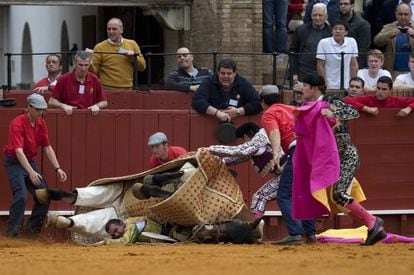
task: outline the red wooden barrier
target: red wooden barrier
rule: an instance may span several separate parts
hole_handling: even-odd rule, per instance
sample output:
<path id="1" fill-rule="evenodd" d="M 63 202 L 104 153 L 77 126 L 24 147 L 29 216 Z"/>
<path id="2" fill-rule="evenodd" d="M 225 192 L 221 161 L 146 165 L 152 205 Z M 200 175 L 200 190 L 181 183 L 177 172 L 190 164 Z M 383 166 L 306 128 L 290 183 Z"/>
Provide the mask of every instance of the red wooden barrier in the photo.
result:
<path id="1" fill-rule="evenodd" d="M 132 91 L 115 91 L 109 90 L 105 92 L 107 97 L 109 109 L 168 109 L 187 110 L 191 110 L 191 93 L 178 92 L 169 90 Z M 18 91 L 4 91 L 4 98 L 14 98 L 16 101 L 16 107 L 22 108 L 26 108 L 26 99 L 28 95 L 32 93 L 32 91 L 26 90 L 22 90 Z M 47 92 L 43 94 L 48 102 L 51 93 Z"/>
<path id="2" fill-rule="evenodd" d="M 218 143 L 214 133 L 219 122 L 211 117 L 202 116 L 186 108 L 182 110 L 173 109 L 172 102 L 177 102 L 187 94 L 176 93 L 177 98 L 170 102 L 163 98 L 163 94 L 159 92 L 152 94 L 135 94 L 132 98 L 138 99 L 134 103 L 166 109 L 115 110 L 102 110 L 98 116 L 93 116 L 86 110 L 76 110 L 72 116 L 67 116 L 60 110 L 49 109 L 45 116 L 49 129 L 50 139 L 62 166 L 70 177 L 65 184 L 57 183 L 55 172 L 48 162 L 41 155 L 38 163 L 50 187 L 60 186 L 67 190 L 86 185 L 97 178 L 118 176 L 140 172 L 148 168 L 147 162 L 151 152 L 146 144 L 148 136 L 158 130 L 163 131 L 168 135 L 171 144 L 182 146 L 191 150 Z M 350 122 L 350 126 L 354 142 L 360 152 L 361 166 L 356 176 L 361 183 L 368 198 L 363 204 L 370 210 L 407 210 L 409 215 L 389 216 L 386 221 L 390 225 L 390 232 L 414 234 L 414 222 L 412 213 L 414 209 L 414 153 L 414 115 L 404 118 L 395 118 L 396 109 L 383 109 L 377 117 L 361 114 L 361 118 Z M 253 170 L 250 164 L 246 163 L 236 168 L 239 175 L 237 179 L 248 203 L 252 195 L 264 181 Z M 24 109 L 1 107 L 0 112 L 0 144 L 5 145 L 7 138 L 8 122 L 14 117 L 22 113 Z M 0 211 L 7 211 L 12 200 L 4 168 L 2 168 L 0 174 L 0 192 L 2 196 L 0 203 Z M 350 221 L 345 216 L 324 221 L 324 226 L 349 226 Z M 238 126 L 247 121 L 260 122 L 260 116 L 237 118 L 234 122 Z M 53 203 L 50 210 L 68 210 L 72 208 L 63 203 Z M 281 236 L 280 219 L 272 219 L 268 221 L 269 228 L 277 228 Z M 277 210 L 276 203 L 272 201 L 267 210 Z M 130 101 L 126 95 L 118 104 L 122 105 Z M 158 97 L 157 101 L 151 103 L 146 97 Z M 182 104 L 189 105 L 188 101 L 183 101 Z M 30 205 L 26 208 L 30 211 Z"/>
<path id="3" fill-rule="evenodd" d="M 371 209 L 414 209 L 414 165 L 414 117 L 412 114 L 405 118 L 398 118 L 394 115 L 399 111 L 396 109 L 381 109 L 379 116 L 371 116 L 361 112 L 361 119 L 353 121 L 351 125 L 353 140 L 360 153 L 361 162 L 361 166 L 356 175 L 365 189 L 368 199 L 365 205 Z"/>
<path id="4" fill-rule="evenodd" d="M 64 186 L 68 189 L 85 185 L 97 178 L 116 176 L 139 172 L 148 168 L 147 161 L 150 155 L 150 151 L 146 144 L 147 139 L 154 131 L 162 130 L 169 136 L 171 144 L 182 146 L 191 150 L 218 143 L 215 134 L 218 120 L 200 115 L 192 111 L 180 110 L 104 110 L 97 116 L 92 116 L 87 110 L 76 110 L 72 116 L 67 116 L 60 110 L 49 109 L 45 116 L 49 129 L 50 140 L 62 165 L 68 173 L 69 180 Z M 362 114 L 360 119 L 350 123 L 354 141 L 361 155 L 361 165 L 357 175 L 365 190 L 369 199 L 365 204 L 371 209 L 414 209 L 414 191 L 412 162 L 414 164 L 414 139 L 414 115 L 401 119 L 394 116 L 396 109 L 382 110 L 378 118 Z M 240 183 L 247 198 L 264 182 L 253 171 L 248 163 L 238 167 Z M 14 117 L 23 112 L 23 109 L 10 108 L 2 108 L 0 123 L 0 142 L 6 144 L 8 123 Z M 54 172 L 48 161 L 43 161 L 41 157 L 40 164 L 50 186 L 57 186 Z M 249 120 L 258 122 L 259 117 L 237 118 L 234 124 L 239 125 Z M 2 172 L 2 186 L 7 186 L 7 180 Z M 1 209 L 5 210 L 4 199 L 1 204 Z"/>

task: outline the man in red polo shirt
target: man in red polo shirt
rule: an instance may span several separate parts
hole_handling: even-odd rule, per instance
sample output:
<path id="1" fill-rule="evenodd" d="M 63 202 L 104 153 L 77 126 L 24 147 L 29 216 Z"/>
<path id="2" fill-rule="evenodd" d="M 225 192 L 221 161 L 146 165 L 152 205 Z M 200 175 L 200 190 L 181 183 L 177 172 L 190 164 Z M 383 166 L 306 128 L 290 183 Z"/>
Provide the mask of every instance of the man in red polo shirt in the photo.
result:
<path id="1" fill-rule="evenodd" d="M 71 72 L 69 72 L 60 77 L 54 89 L 48 104 L 52 107 L 63 109 L 67 115 L 71 115 L 74 109 L 78 108 L 81 109 L 87 109 L 91 110 L 93 115 L 98 114 L 100 109 L 107 107 L 108 104 L 103 89 L 99 80 L 93 73 L 88 72 L 91 62 L 92 54 L 85 51 L 79 51 L 75 57 L 75 69 Z"/>
<path id="2" fill-rule="evenodd" d="M 295 125 L 293 114 L 295 107 L 282 104 L 282 98 L 277 86 L 271 85 L 265 85 L 260 95 L 262 107 L 265 110 L 261 119 L 261 123 L 267 134 L 271 143 L 273 152 L 279 152 L 281 147 L 287 155 L 286 162 L 282 170 L 280 166 L 280 154 L 273 154 L 273 158 L 275 163 L 275 170 L 281 173 L 278 191 L 276 198 L 277 202 L 282 213 L 282 217 L 287 228 L 289 235 L 281 240 L 274 243 L 279 244 L 298 244 L 303 242 L 302 235 L 305 237 L 305 241 L 310 243 L 316 241 L 315 235 L 316 231 L 314 220 L 294 220 L 292 217 L 292 191 L 293 169 L 292 159 L 296 145 L 295 135 L 293 130 Z"/>
<path id="3" fill-rule="evenodd" d="M 54 151 L 49 142 L 48 135 L 48 130 L 45 122 L 42 118 L 43 111 L 47 108 L 47 104 L 42 95 L 36 94 L 32 94 L 27 99 L 27 112 L 14 118 L 9 125 L 8 143 L 4 148 L 5 155 L 4 162 L 8 177 L 13 198 L 9 213 L 9 219 L 6 234 L 9 237 L 17 237 L 20 226 L 23 221 L 27 197 L 27 190 L 31 193 L 34 199 L 34 204 L 31 215 L 24 229 L 26 237 L 34 237 L 40 233 L 44 218 L 48 210 L 49 204 L 41 205 L 35 195 L 35 189 L 47 188 L 47 185 L 42 175 L 40 174 L 35 162 L 35 158 L 37 154 L 37 148 L 41 146 L 55 170 L 60 181 L 65 181 L 67 177 L 65 172 L 61 169 Z"/>
<path id="4" fill-rule="evenodd" d="M 149 161 L 149 168 L 151 169 L 161 165 L 167 162 L 175 159 L 182 155 L 186 154 L 187 150 L 181 147 L 175 146 L 169 146 L 167 137 L 163 132 L 158 132 L 149 137 L 148 146 L 150 146 L 152 150 L 152 154 Z"/>
<path id="5" fill-rule="evenodd" d="M 405 117 L 409 115 L 414 107 L 414 98 L 410 97 L 391 96 L 393 86 L 393 82 L 391 78 L 386 76 L 383 76 L 378 79 L 376 91 L 374 95 L 372 94 L 353 97 L 348 97 L 343 99 L 343 101 L 355 107 L 360 111 L 364 111 L 373 115 L 379 115 L 379 108 L 403 108 L 396 115 L 400 117 Z"/>
<path id="6" fill-rule="evenodd" d="M 49 75 L 45 77 L 40 80 L 35 84 L 35 89 L 32 91 L 34 91 L 41 94 L 47 91 L 53 91 L 54 88 L 57 82 L 57 79 L 61 76 L 62 72 L 62 61 L 61 56 L 55 54 L 51 54 L 47 56 L 46 61 L 46 67 L 48 74 Z"/>

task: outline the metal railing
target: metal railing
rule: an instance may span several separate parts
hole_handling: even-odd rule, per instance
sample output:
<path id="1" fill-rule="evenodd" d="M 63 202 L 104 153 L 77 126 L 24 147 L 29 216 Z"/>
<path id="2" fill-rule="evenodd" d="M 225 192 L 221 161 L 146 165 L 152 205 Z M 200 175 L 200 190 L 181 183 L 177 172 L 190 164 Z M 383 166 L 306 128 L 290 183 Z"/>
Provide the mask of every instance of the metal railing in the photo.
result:
<path id="1" fill-rule="evenodd" d="M 192 55 L 210 55 L 213 66 L 212 70 L 216 72 L 219 56 L 229 56 L 233 57 L 238 56 L 272 56 L 271 68 L 272 82 L 273 85 L 277 85 L 277 73 L 278 65 L 277 58 L 283 54 L 276 52 L 271 53 L 245 52 L 223 52 L 213 51 L 209 52 L 191 52 Z M 75 54 L 77 52 L 67 51 L 65 52 L 56 52 L 24 53 L 12 53 L 8 52 L 4 54 L 7 59 L 7 85 L 3 87 L 9 91 L 12 87 L 11 83 L 12 81 L 12 56 L 37 55 L 42 55 L 57 54 L 70 56 Z M 153 85 L 152 78 L 153 80 L 152 69 L 154 58 L 161 57 L 175 56 L 177 53 L 153 53 L 149 51 L 149 52 L 142 54 L 145 56 L 147 64 L 147 78 L 146 89 L 151 90 Z M 312 55 L 316 56 L 316 53 L 294 53 L 292 52 L 287 54 L 288 56 L 288 60 L 284 78 L 281 86 L 285 85 L 286 80 L 289 80 L 288 88 L 292 89 L 294 83 L 291 76 L 293 75 L 293 57 L 303 55 Z M 340 80 L 340 90 L 344 90 L 345 85 L 344 80 L 344 63 L 345 55 L 355 53 L 349 53 L 342 52 L 338 53 L 323 53 L 326 55 L 333 54 L 338 55 L 339 53 L 341 57 Z M 139 83 L 137 65 L 134 61 L 134 73 L 133 77 L 134 81 L 133 87 L 135 91 L 139 89 L 138 85 Z M 122 54 L 124 53 L 112 52 L 96 52 L 94 53 L 107 54 Z M 138 53 L 134 53 L 134 57 L 138 57 Z M 153 46 L 148 46 L 149 48 Z M 141 47 L 145 48 L 146 46 Z"/>
<path id="2" fill-rule="evenodd" d="M 213 65 L 212 71 L 216 72 L 218 61 L 219 55 L 242 56 L 257 56 L 272 55 L 272 83 L 276 85 L 277 58 L 280 54 L 276 52 L 270 53 L 239 52 L 221 52 L 213 51 L 211 52 L 192 52 L 191 55 L 211 55 L 211 58 Z M 50 52 L 28 53 L 12 53 L 8 52 L 4 54 L 7 60 L 7 84 L 5 88 L 10 91 L 12 87 L 12 56 L 26 56 L 28 55 L 37 56 L 43 55 L 44 56 L 51 54 L 68 55 L 68 56 L 76 54 L 76 52 L 68 51 L 61 52 Z M 144 54 L 147 64 L 147 81 L 146 86 L 148 90 L 151 90 L 153 85 L 152 81 L 153 77 L 152 72 L 153 61 L 154 57 L 160 57 L 175 56 L 177 53 L 156 53 L 148 52 Z M 138 73 L 137 66 L 136 62 L 134 62 L 134 89 L 138 91 Z M 100 54 L 114 54 L 118 55 L 123 53 L 113 52 L 94 52 Z M 139 53 L 135 53 L 133 57 L 137 57 Z"/>

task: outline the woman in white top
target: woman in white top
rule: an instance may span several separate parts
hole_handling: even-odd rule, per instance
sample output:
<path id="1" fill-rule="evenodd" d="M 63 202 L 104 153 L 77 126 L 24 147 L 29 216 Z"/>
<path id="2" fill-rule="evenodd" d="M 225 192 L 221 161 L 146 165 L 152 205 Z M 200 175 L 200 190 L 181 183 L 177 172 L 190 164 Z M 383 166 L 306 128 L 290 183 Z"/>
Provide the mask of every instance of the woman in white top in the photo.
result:
<path id="1" fill-rule="evenodd" d="M 358 70 L 357 76 L 361 78 L 365 81 L 365 91 L 375 91 L 378 79 L 382 76 L 387 76 L 392 78 L 390 72 L 381 68 L 384 62 L 384 55 L 380 50 L 376 49 L 371 49 L 367 54 L 367 59 L 368 69 L 362 69 Z"/>

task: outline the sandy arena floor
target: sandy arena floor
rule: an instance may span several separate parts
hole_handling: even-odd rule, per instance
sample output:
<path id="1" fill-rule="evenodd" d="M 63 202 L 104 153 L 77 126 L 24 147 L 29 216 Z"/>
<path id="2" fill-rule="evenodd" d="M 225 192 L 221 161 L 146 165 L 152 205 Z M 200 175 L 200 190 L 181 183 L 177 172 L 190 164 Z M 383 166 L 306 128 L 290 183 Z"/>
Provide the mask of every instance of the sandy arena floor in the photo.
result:
<path id="1" fill-rule="evenodd" d="M 254 275 L 277 274 L 365 274 L 393 274 L 414 274 L 414 244 L 381 244 L 371 247 L 362 247 L 352 244 L 325 244 L 290 246 L 278 246 L 269 244 L 259 245 L 237 245 L 225 244 L 213 245 L 179 244 L 143 245 L 108 247 L 88 247 L 80 246 L 69 243 L 58 243 L 22 240 L 11 240 L 0 237 L 0 274 L 121 274 L 234 274 L 241 275 L 245 274 Z"/>

